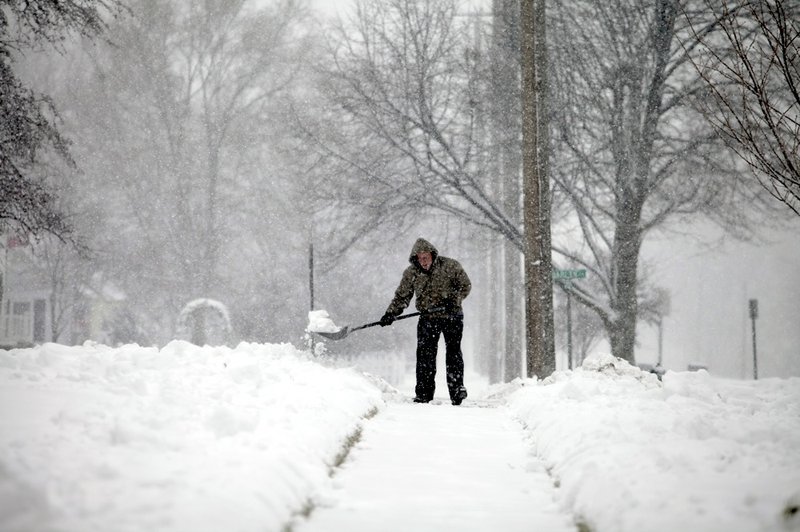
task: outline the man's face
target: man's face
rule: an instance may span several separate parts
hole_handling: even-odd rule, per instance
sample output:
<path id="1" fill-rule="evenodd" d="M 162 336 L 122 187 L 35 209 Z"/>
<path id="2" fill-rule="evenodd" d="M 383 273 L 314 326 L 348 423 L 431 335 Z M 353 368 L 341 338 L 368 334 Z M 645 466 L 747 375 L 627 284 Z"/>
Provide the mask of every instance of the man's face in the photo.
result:
<path id="1" fill-rule="evenodd" d="M 416 254 L 419 265 L 426 271 L 431 267 L 432 263 L 432 254 L 429 252 L 421 252 Z"/>

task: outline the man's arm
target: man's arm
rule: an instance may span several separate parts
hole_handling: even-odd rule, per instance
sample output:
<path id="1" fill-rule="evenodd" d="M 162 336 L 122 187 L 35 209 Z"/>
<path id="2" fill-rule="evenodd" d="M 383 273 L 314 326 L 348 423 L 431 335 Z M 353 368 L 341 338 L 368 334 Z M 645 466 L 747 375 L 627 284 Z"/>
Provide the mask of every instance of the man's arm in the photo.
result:
<path id="1" fill-rule="evenodd" d="M 460 264 L 456 261 L 457 268 L 456 269 L 456 291 L 457 303 L 460 305 L 463 300 L 468 296 L 471 290 L 471 282 L 466 272 Z"/>
<path id="2" fill-rule="evenodd" d="M 471 281 L 463 268 L 458 261 L 450 258 L 448 275 L 450 276 L 449 290 L 447 295 L 443 302 L 446 312 L 452 314 L 462 311 L 461 305 L 463 301 L 471 291 Z"/>
<path id="3" fill-rule="evenodd" d="M 408 305 L 414 294 L 414 283 L 415 273 L 413 267 L 409 267 L 404 272 L 399 285 L 395 292 L 394 298 L 386 310 L 386 314 L 393 316 L 399 316 Z"/>

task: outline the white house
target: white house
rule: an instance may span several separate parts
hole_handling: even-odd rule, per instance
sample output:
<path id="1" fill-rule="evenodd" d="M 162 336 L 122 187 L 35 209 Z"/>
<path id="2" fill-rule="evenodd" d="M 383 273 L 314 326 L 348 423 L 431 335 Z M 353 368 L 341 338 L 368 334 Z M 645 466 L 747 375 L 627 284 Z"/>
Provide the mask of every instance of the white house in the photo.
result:
<path id="1" fill-rule="evenodd" d="M 125 296 L 106 283 L 97 281 L 98 288 L 84 285 L 68 287 L 68 291 L 57 294 L 51 272 L 34 256 L 31 246 L 7 238 L 4 246 L 0 247 L 0 334 L 0 348 L 8 348 L 38 344 L 45 342 L 56 342 L 68 344 L 80 344 L 87 340 L 108 342 L 107 326 L 109 320 Z M 60 283 L 64 287 L 64 279 L 57 279 Z"/>
<path id="2" fill-rule="evenodd" d="M 25 245 L 15 245 L 18 241 L 8 238 L 3 250 L 0 292 L 2 296 L 0 308 L 0 346 L 6 347 L 23 346 L 46 341 L 52 313 L 48 311 L 48 291 L 42 275 L 33 268 L 24 266 L 32 263 Z"/>

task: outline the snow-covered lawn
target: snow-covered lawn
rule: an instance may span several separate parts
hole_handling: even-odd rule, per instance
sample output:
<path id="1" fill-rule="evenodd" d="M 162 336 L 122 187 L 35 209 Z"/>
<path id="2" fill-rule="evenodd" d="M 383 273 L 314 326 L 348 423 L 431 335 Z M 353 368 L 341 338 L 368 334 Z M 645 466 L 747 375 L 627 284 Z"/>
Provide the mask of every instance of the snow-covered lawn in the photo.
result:
<path id="1" fill-rule="evenodd" d="M 560 372 L 540 383 L 529 382 L 507 398 L 509 406 L 535 436 L 532 441 L 538 455 L 543 458 L 560 484 L 562 500 L 591 531 L 680 531 L 684 532 L 800 530 L 800 378 L 739 381 L 714 378 L 705 372 L 667 372 L 661 384 L 653 374 L 645 373 L 611 356 L 587 360 L 582 368 L 573 372 Z"/>
<path id="2" fill-rule="evenodd" d="M 102 346 L 68 347 L 51 344 L 32 349 L 0 352 L 0 531 L 249 531 L 279 530 L 295 511 L 303 509 L 318 485 L 329 480 L 328 472 L 347 437 L 357 429 L 361 419 L 382 405 L 381 392 L 355 371 L 333 369 L 317 364 L 289 345 L 240 345 L 236 349 L 200 347 L 175 341 L 160 349 L 126 346 L 115 349 Z"/>
<path id="3" fill-rule="evenodd" d="M 332 468 L 352 436 L 398 396 L 388 385 L 350 369 L 329 367 L 288 345 L 241 344 L 235 348 L 201 347 L 175 341 L 162 348 L 46 345 L 31 349 L 0 351 L 0 531 L 279 531 L 297 513 L 313 507 L 319 494 L 330 490 Z M 555 502 L 594 532 L 800 530 L 800 379 L 768 379 L 756 382 L 721 380 L 704 373 L 666 373 L 663 383 L 610 357 L 599 357 L 574 372 L 561 372 L 544 381 L 525 380 L 491 388 L 484 399 L 512 412 L 526 425 L 532 450 L 540 456 L 559 485 Z M 457 415 L 458 408 L 446 405 L 414 405 L 434 409 L 445 417 Z M 464 460 L 474 460 L 474 453 L 465 449 Z M 452 449 L 451 461 L 458 460 L 459 449 Z M 357 467 L 357 450 L 348 459 Z M 436 494 L 446 506 L 448 494 Z"/>

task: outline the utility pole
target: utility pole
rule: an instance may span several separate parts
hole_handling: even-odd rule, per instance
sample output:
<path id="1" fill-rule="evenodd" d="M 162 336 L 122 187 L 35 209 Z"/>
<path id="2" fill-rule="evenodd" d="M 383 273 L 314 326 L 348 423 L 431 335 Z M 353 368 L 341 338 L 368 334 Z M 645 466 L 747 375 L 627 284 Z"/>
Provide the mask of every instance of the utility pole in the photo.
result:
<path id="1" fill-rule="evenodd" d="M 523 172 L 525 260 L 527 376 L 547 377 L 555 371 L 555 353 L 554 342 L 552 273 L 549 194 L 549 137 L 546 107 L 546 70 L 547 60 L 545 44 L 545 0 L 521 0 L 522 119 L 523 123 Z"/>
<path id="2" fill-rule="evenodd" d="M 486 265 L 484 270 L 489 286 L 504 286 L 503 290 L 488 290 L 484 302 L 487 309 L 481 328 L 491 332 L 482 335 L 481 350 L 484 355 L 481 361 L 482 370 L 486 372 L 490 384 L 504 382 L 504 360 L 508 353 L 506 346 L 508 337 L 511 333 L 505 323 L 505 301 L 513 297 L 513 292 L 509 292 L 505 265 L 506 247 L 498 236 L 492 234 L 488 239 L 485 251 Z M 487 140 L 497 134 L 494 104 L 488 111 L 481 106 L 476 107 L 476 125 L 478 132 L 479 144 L 497 143 L 497 140 Z M 471 17 L 475 20 L 474 33 L 474 47 L 477 53 L 481 53 L 481 20 L 485 18 L 496 20 L 497 14 L 496 3 L 503 0 L 494 0 L 492 11 L 471 11 L 455 14 L 459 17 Z M 503 179 L 498 178 L 493 181 L 491 190 L 492 198 L 499 202 L 504 193 Z M 492 153 L 489 160 L 493 161 L 492 172 L 501 176 L 500 158 L 496 153 Z M 498 62 L 496 45 L 491 41 L 486 49 L 491 63 Z M 495 102 L 494 94 L 506 87 L 499 88 L 493 84 L 490 93 L 484 95 L 484 100 Z M 520 376 L 520 365 L 517 361 L 517 373 L 514 377 Z M 477 156 L 473 161 L 479 164 L 481 156 Z"/>
<path id="3" fill-rule="evenodd" d="M 492 25 L 490 55 L 490 64 L 492 95 L 490 107 L 490 131 L 492 160 L 496 163 L 496 179 L 500 186 L 503 209 L 514 224 L 521 223 L 521 168 L 520 135 L 521 131 L 520 110 L 520 63 L 519 0 L 492 0 Z M 520 288 L 523 282 L 521 251 L 506 240 L 503 245 L 503 270 L 505 331 L 504 360 L 504 381 L 509 382 L 523 375 L 522 357 L 524 341 L 523 322 L 523 300 Z"/>

